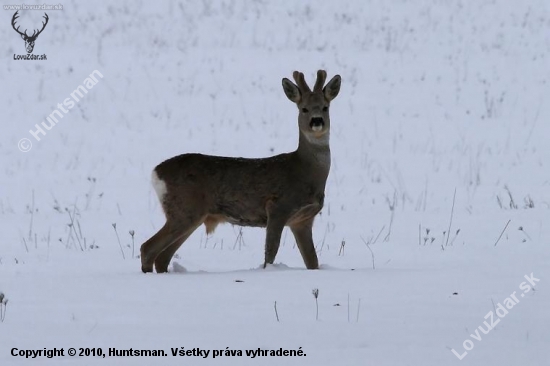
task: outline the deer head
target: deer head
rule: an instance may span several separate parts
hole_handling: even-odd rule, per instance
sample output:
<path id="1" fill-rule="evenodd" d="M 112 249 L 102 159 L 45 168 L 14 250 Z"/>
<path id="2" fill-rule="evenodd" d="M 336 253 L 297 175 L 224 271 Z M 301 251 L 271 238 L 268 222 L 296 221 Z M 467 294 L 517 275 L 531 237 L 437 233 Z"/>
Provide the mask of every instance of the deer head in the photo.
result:
<path id="1" fill-rule="evenodd" d="M 47 24 L 49 19 L 47 14 L 45 12 L 45 22 L 43 22 L 42 30 L 35 30 L 31 36 L 27 35 L 27 29 L 23 32 L 19 31 L 19 26 L 16 27 L 15 22 L 18 17 L 18 11 L 12 16 L 12 26 L 15 31 L 19 34 L 25 42 L 26 51 L 30 54 L 33 51 L 35 42 L 39 34 L 43 31 Z"/>
<path id="2" fill-rule="evenodd" d="M 305 81 L 303 73 L 296 71 L 293 74 L 296 84 L 285 78 L 282 81 L 284 91 L 288 99 L 295 103 L 299 109 L 299 115 L 298 120 L 300 132 L 310 143 L 319 144 L 327 144 L 330 127 L 329 107 L 330 103 L 339 93 L 341 82 L 341 77 L 336 75 L 325 85 L 327 75 L 325 70 L 319 70 L 317 73 L 317 78 L 312 91 Z"/>

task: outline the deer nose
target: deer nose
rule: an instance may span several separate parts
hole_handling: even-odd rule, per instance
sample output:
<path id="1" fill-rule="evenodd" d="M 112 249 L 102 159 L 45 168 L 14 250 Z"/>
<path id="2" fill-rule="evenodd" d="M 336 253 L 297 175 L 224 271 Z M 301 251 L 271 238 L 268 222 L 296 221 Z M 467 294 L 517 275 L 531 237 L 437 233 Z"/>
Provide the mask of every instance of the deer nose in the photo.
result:
<path id="1" fill-rule="evenodd" d="M 319 131 L 324 128 L 325 123 L 323 118 L 321 117 L 312 117 L 310 123 L 310 128 L 314 131 Z"/>

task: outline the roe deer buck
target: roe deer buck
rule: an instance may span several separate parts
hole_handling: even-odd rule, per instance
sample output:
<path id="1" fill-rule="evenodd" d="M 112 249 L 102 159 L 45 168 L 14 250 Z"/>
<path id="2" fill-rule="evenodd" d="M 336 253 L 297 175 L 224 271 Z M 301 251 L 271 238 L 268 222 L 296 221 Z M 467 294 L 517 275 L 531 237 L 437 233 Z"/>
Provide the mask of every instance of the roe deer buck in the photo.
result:
<path id="1" fill-rule="evenodd" d="M 158 273 L 167 272 L 169 263 L 173 255 L 194 230 L 204 223 L 207 234 L 213 232 L 218 224 L 224 222 L 242 226 L 266 227 L 265 254 L 264 267 L 273 263 L 279 248 L 281 236 L 284 226 L 289 226 L 295 237 L 298 248 L 308 269 L 318 269 L 318 261 L 312 237 L 312 229 L 314 218 L 323 207 L 325 186 L 330 167 L 329 133 L 330 129 L 329 104 L 339 93 L 342 78 L 337 74 L 323 88 L 326 78 L 326 72 L 319 69 L 313 91 L 306 84 L 303 73 L 295 71 L 293 75 L 297 85 L 284 77 L 282 81 L 283 89 L 287 97 L 298 106 L 299 145 L 296 151 L 267 158 L 253 159 L 211 156 L 199 154 L 183 154 L 167 160 L 157 166 L 152 173 L 152 182 L 166 217 L 166 223 L 158 232 L 141 246 L 142 272 L 153 272 L 153 263 Z"/>

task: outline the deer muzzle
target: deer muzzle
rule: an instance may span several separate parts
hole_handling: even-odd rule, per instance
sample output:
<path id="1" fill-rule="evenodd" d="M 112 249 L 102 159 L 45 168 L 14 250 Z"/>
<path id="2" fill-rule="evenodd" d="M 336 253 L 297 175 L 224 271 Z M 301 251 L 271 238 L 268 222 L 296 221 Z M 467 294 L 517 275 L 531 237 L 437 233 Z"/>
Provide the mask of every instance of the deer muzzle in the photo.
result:
<path id="1" fill-rule="evenodd" d="M 310 127 L 314 132 L 320 131 L 324 128 L 325 124 L 324 119 L 321 117 L 312 117 L 310 123 Z"/>

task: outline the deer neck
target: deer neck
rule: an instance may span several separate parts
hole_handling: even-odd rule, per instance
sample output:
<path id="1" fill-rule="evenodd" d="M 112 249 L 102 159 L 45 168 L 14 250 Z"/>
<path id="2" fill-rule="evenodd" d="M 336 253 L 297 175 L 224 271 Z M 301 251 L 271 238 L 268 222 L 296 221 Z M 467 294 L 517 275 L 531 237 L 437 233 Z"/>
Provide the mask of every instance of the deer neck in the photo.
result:
<path id="1" fill-rule="evenodd" d="M 329 132 L 325 133 L 322 137 L 318 138 L 311 136 L 307 136 L 300 131 L 299 142 L 298 148 L 296 152 L 299 158 L 306 163 L 308 167 L 316 170 L 320 169 L 320 173 L 327 176 L 330 168 L 331 159 L 329 143 Z"/>

